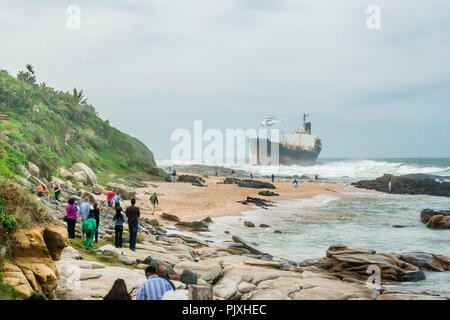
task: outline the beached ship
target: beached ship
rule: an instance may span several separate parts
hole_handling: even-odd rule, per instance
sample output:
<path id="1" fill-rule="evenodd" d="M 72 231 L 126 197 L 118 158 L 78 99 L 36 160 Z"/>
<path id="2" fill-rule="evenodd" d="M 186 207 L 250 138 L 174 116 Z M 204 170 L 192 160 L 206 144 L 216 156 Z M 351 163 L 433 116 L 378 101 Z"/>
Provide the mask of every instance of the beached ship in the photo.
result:
<path id="1" fill-rule="evenodd" d="M 303 129 L 294 131 L 293 133 L 287 134 L 281 133 L 280 142 L 274 142 L 263 138 L 249 139 L 251 151 L 251 164 L 256 165 L 264 165 L 277 164 L 275 157 L 278 157 L 278 164 L 285 165 L 300 165 L 305 166 L 314 165 L 321 151 L 322 147 L 321 139 L 318 136 L 311 133 L 311 122 L 307 122 L 305 118 L 309 115 L 303 114 Z"/>

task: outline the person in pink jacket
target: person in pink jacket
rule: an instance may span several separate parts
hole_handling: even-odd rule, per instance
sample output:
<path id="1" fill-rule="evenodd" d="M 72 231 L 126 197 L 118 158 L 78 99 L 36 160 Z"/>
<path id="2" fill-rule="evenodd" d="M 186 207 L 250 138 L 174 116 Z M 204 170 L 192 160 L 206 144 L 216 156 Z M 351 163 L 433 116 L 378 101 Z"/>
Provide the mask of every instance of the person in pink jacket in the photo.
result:
<path id="1" fill-rule="evenodd" d="M 68 204 L 66 208 L 66 219 L 68 232 L 69 238 L 75 238 L 75 228 L 77 217 L 77 210 L 75 204 L 75 199 L 71 198 L 68 200 Z"/>

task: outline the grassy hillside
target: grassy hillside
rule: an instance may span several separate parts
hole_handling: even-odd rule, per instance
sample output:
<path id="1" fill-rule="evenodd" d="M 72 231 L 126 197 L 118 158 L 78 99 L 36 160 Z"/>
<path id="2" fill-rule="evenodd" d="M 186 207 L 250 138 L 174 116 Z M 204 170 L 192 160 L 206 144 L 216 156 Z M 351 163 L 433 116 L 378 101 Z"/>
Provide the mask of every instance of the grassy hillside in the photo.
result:
<path id="1" fill-rule="evenodd" d="M 27 65 L 27 71 L 22 71 L 15 77 L 9 75 L 6 71 L 0 70 L 0 112 L 6 113 L 10 119 L 9 123 L 0 124 L 0 175 L 7 176 L 16 173 L 18 165 L 25 164 L 30 161 L 39 166 L 43 176 L 49 176 L 54 174 L 59 166 L 69 167 L 77 162 L 82 162 L 88 165 L 97 173 L 113 173 L 127 175 L 139 174 L 160 175 L 161 171 L 156 167 L 152 152 L 140 141 L 110 126 L 108 122 L 99 118 L 93 106 L 89 104 L 83 95 L 82 91 L 62 92 L 48 86 L 44 83 L 36 84 L 34 72 L 31 66 Z"/>

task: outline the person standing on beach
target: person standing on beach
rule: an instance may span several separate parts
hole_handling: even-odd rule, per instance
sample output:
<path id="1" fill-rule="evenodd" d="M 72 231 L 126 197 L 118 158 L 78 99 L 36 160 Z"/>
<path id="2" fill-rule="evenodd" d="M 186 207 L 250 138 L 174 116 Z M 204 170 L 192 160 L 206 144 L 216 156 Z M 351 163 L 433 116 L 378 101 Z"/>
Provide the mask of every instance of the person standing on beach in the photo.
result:
<path id="1" fill-rule="evenodd" d="M 250 179 L 253 179 L 253 175 L 254 174 L 250 173 Z"/>
<path id="2" fill-rule="evenodd" d="M 139 218 L 140 216 L 140 212 L 139 208 L 135 206 L 136 201 L 135 199 L 131 199 L 131 206 L 127 207 L 126 211 L 126 215 L 128 219 L 129 232 L 130 238 L 129 242 L 130 244 L 130 250 L 135 251 L 137 235 Z"/>
<path id="3" fill-rule="evenodd" d="M 318 174 L 315 174 L 315 183 L 319 182 L 318 181 Z"/>
<path id="4" fill-rule="evenodd" d="M 92 210 L 89 212 L 92 213 L 96 222 L 97 229 L 95 233 L 95 242 L 98 243 L 98 232 L 100 221 L 100 210 L 97 203 L 95 203 Z"/>
<path id="5" fill-rule="evenodd" d="M 152 215 L 154 215 L 157 203 L 158 204 L 159 204 L 158 199 L 156 192 L 155 192 L 151 195 L 150 200 L 152 207 Z"/>
<path id="6" fill-rule="evenodd" d="M 176 174 L 177 176 L 176 170 L 173 170 L 172 174 L 173 182 L 174 184 L 176 181 Z"/>
<path id="7" fill-rule="evenodd" d="M 83 203 L 80 206 L 80 213 L 81 223 L 82 223 L 87 219 L 91 209 L 89 201 L 89 198 L 85 198 Z M 82 236 L 84 240 L 84 232 L 82 235 Z"/>
<path id="8" fill-rule="evenodd" d="M 275 176 L 273 173 L 271 176 L 272 183 L 274 183 Z"/>
<path id="9" fill-rule="evenodd" d="M 139 288 L 137 295 L 136 300 L 161 300 L 164 295 L 167 291 L 173 291 L 172 287 L 167 280 L 160 277 L 156 274 L 156 270 L 154 266 L 148 266 L 145 270 L 145 275 L 147 279 Z"/>
<path id="10" fill-rule="evenodd" d="M 122 209 L 120 206 L 116 208 L 116 213 L 113 219 L 115 224 L 115 244 L 116 248 L 122 248 L 122 244 L 123 224 L 125 221 L 125 219 L 122 213 Z"/>
<path id="11" fill-rule="evenodd" d="M 94 239 L 97 228 L 96 222 L 92 213 L 89 213 L 87 218 L 82 224 L 82 233 L 86 235 L 85 238 L 85 250 L 89 250 L 92 243 Z"/>
<path id="12" fill-rule="evenodd" d="M 59 201 L 60 191 L 61 193 L 61 187 L 57 181 L 54 181 L 53 184 L 53 189 L 56 202 L 57 201 Z"/>
<path id="13" fill-rule="evenodd" d="M 110 190 L 107 194 L 107 201 L 108 207 L 110 207 L 111 208 L 113 204 L 112 198 L 113 199 L 115 195 L 115 192 L 111 191 Z"/>
<path id="14" fill-rule="evenodd" d="M 293 182 L 294 192 L 298 191 L 297 190 L 298 184 L 298 182 L 295 178 Z"/>
<path id="15" fill-rule="evenodd" d="M 75 228 L 77 217 L 77 211 L 75 205 L 75 199 L 71 197 L 68 201 L 68 204 L 66 208 L 66 219 L 68 234 L 70 239 L 74 239 L 75 237 Z"/>

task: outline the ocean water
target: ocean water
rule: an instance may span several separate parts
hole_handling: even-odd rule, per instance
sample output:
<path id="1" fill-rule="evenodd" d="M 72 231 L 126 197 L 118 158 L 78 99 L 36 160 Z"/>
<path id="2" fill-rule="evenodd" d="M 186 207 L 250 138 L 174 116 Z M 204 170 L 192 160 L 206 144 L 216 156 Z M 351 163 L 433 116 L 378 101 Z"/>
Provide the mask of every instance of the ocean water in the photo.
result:
<path id="1" fill-rule="evenodd" d="M 314 166 L 306 167 L 294 166 L 286 167 L 282 166 L 277 169 L 277 176 L 310 175 L 318 174 L 329 181 L 346 183 L 348 191 L 331 196 L 327 195 L 319 195 L 311 199 L 302 199 L 278 201 L 276 206 L 266 209 L 259 208 L 245 212 L 242 217 L 224 217 L 214 219 L 209 236 L 222 241 L 230 240 L 230 236 L 224 233 L 225 229 L 257 245 L 263 250 L 273 255 L 297 261 L 324 257 L 328 247 L 334 245 L 371 248 L 379 252 L 405 253 L 410 252 L 427 252 L 450 256 L 450 230 L 430 230 L 420 222 L 420 211 L 425 208 L 436 209 L 450 209 L 450 198 L 421 195 L 395 195 L 360 189 L 354 189 L 349 183 L 363 179 L 374 179 L 386 173 L 397 175 L 413 173 L 423 173 L 441 176 L 450 176 L 450 158 L 409 159 L 322 159 Z M 398 285 L 416 292 L 427 291 L 450 297 L 450 271 L 441 273 L 426 273 L 427 279 L 422 281 Z M 234 166 L 254 174 L 269 175 L 274 171 L 274 167 Z M 243 220 L 250 220 L 257 225 L 261 223 L 269 224 L 272 228 L 247 228 L 242 226 Z M 282 230 L 283 234 L 274 234 L 274 229 Z M 404 226 L 403 228 L 393 228 L 394 224 Z"/>

